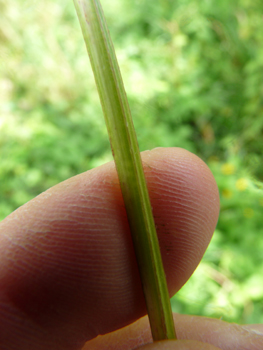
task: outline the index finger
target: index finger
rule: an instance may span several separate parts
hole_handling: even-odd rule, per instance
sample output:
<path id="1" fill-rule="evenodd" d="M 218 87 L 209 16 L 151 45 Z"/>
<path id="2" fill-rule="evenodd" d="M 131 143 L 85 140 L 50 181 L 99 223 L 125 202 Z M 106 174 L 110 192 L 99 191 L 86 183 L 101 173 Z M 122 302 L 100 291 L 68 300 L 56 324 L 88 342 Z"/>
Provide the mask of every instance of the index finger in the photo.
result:
<path id="1" fill-rule="evenodd" d="M 120 328 L 134 321 L 146 313 L 145 305 L 125 210 L 114 165 L 112 162 L 72 178 L 52 188 L 20 208 L 1 223 L 0 248 L 0 338 L 3 349 L 58 349 L 68 350 L 79 349 L 85 341 Z M 209 169 L 198 157 L 182 149 L 170 148 L 143 152 L 142 157 L 170 293 L 172 295 L 185 283 L 198 264 L 210 240 L 216 224 L 219 210 L 218 190 L 214 179 Z"/>

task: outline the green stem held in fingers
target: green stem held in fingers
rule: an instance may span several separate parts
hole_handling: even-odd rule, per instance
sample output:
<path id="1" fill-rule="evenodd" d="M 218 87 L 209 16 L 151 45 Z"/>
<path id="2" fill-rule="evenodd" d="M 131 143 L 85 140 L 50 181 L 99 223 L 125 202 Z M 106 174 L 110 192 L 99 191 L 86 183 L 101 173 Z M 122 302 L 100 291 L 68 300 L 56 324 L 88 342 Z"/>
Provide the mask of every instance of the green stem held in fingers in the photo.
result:
<path id="1" fill-rule="evenodd" d="M 138 145 L 127 98 L 121 76 L 114 49 L 99 0 L 74 0 L 76 9 L 89 55 L 97 86 L 103 110 L 121 188 L 132 236 L 143 288 L 152 334 L 154 340 L 176 339 L 175 331 L 165 274 L 163 267 L 148 191 L 144 174 Z"/>

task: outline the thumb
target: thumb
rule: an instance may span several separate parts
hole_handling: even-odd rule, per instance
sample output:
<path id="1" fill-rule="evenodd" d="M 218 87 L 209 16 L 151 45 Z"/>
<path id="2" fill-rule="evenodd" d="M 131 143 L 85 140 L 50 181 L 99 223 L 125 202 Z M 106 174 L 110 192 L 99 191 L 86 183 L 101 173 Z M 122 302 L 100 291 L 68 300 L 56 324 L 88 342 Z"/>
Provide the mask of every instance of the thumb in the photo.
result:
<path id="1" fill-rule="evenodd" d="M 141 347 L 137 348 L 137 350 L 220 350 L 219 348 L 214 346 L 210 344 L 192 340 L 167 340 L 165 341 L 160 341 L 145 345 Z"/>

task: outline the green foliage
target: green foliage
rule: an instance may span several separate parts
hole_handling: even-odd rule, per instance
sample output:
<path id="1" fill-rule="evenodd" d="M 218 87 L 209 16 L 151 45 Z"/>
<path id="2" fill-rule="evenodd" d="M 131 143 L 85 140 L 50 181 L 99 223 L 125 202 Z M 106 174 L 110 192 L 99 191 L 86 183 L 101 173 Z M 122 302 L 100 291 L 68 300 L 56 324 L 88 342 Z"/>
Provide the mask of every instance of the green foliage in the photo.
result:
<path id="1" fill-rule="evenodd" d="M 220 317 L 227 320 L 245 322 L 263 322 L 262 254 L 263 244 L 262 214 L 263 204 L 262 186 L 263 174 L 262 149 L 263 123 L 263 87 L 262 82 L 263 60 L 263 4 L 259 1 L 238 0 L 206 1 L 180 0 L 176 1 L 126 0 L 102 1 L 116 49 L 133 115 L 141 150 L 157 147 L 178 146 L 194 152 L 208 163 L 218 183 L 221 199 L 221 212 L 217 230 L 203 261 L 191 279 L 172 300 L 176 311 Z M 1 15 L 0 40 L 0 175 L 0 219 L 50 186 L 111 159 L 110 147 L 95 85 L 72 1 L 43 2 L 15 0 L 11 3 L 0 0 Z"/>

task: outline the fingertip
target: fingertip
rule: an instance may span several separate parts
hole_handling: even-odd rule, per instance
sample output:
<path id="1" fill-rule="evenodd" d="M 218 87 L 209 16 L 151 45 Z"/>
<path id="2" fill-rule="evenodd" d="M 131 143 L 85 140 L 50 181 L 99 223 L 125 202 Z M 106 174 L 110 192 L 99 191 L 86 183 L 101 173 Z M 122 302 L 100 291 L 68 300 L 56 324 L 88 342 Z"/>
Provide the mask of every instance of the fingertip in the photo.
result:
<path id="1" fill-rule="evenodd" d="M 143 152 L 142 157 L 158 235 L 164 265 L 167 276 L 169 288 L 172 295 L 184 284 L 193 272 L 203 255 L 210 241 L 217 223 L 220 208 L 218 187 L 211 171 L 207 165 L 198 157 L 192 153 L 181 148 L 158 148 L 151 151 Z"/>

